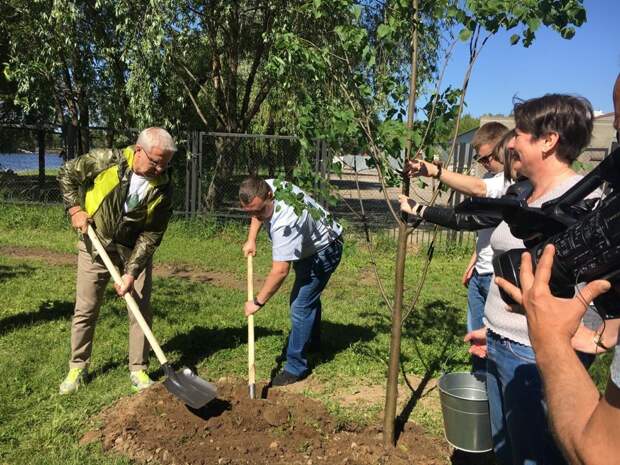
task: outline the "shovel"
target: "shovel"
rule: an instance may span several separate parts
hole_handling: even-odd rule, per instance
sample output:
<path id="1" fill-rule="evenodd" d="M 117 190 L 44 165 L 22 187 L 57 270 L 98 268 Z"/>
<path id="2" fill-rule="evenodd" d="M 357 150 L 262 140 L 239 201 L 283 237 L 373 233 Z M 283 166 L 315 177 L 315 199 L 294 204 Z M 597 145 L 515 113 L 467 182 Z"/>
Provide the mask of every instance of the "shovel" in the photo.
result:
<path id="1" fill-rule="evenodd" d="M 163 383 L 167 390 L 189 406 L 196 409 L 200 408 L 217 396 L 216 386 L 195 375 L 189 368 L 185 367 L 175 373 L 149 327 L 143 317 L 133 296 L 129 292 L 124 295 L 127 305 L 147 339 L 161 365 L 167 378 Z M 99 240 L 95 231 L 89 224 L 88 229 L 88 235 L 92 243 L 105 264 L 115 283 L 121 285 L 123 284 L 122 278 Z"/>
<path id="2" fill-rule="evenodd" d="M 255 359 L 254 326 L 254 314 L 248 316 L 248 383 L 250 399 L 255 399 L 255 391 L 256 387 L 255 382 Z M 252 255 L 248 255 L 247 260 L 247 297 L 248 301 L 252 301 L 254 297 L 253 286 L 253 268 Z"/>

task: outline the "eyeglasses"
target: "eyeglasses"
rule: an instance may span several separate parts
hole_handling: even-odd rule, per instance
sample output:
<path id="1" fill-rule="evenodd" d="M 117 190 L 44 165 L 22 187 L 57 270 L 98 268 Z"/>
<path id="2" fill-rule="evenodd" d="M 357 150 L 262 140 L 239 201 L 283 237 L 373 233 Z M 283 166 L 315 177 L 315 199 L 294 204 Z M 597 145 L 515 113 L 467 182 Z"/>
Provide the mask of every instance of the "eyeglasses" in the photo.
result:
<path id="1" fill-rule="evenodd" d="M 482 157 L 477 154 L 474 157 L 475 161 L 479 162 L 477 163 L 485 164 L 490 162 L 493 156 L 493 154 L 490 154 Z"/>
<path id="2" fill-rule="evenodd" d="M 162 171 L 165 171 L 169 166 L 169 161 L 164 164 L 160 161 L 153 159 L 148 153 L 142 146 L 139 146 L 140 149 L 144 154 L 153 168 L 158 168 Z"/>

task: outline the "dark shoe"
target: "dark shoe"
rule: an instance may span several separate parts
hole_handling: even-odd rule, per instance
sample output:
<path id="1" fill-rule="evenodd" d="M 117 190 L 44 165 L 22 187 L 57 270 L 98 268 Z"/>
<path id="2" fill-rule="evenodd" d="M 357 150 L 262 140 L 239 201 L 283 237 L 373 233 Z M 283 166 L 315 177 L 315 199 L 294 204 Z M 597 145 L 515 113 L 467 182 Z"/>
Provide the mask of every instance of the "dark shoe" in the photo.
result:
<path id="1" fill-rule="evenodd" d="M 283 370 L 274 377 L 270 385 L 274 387 L 279 386 L 284 386 L 292 384 L 300 381 L 304 377 L 294 375 L 285 370 Z"/>

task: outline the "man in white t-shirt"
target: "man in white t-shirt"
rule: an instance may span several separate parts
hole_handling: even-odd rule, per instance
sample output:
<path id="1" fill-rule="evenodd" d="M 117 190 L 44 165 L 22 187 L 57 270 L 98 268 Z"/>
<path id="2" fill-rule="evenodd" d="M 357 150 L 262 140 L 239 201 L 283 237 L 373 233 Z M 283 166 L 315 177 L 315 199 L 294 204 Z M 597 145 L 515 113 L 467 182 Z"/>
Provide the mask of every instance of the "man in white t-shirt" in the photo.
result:
<path id="1" fill-rule="evenodd" d="M 245 304 L 246 317 L 260 310 L 277 291 L 289 273 L 291 264 L 295 271 L 295 282 L 290 296 L 291 326 L 286 354 L 287 358 L 284 368 L 271 382 L 272 386 L 281 386 L 297 382 L 310 373 L 306 352 L 310 349 L 317 348 L 320 342 L 321 294 L 340 261 L 343 249 L 342 226 L 333 221 L 327 211 L 299 187 L 289 183 L 250 177 L 241 183 L 239 194 L 242 209 L 252 217 L 247 240 L 243 247 L 244 256 L 256 255 L 256 238 L 263 224 L 272 243 L 272 266 L 263 286 L 253 299 Z M 296 199 L 297 204 L 276 199 L 275 192 L 282 192 L 283 196 Z"/>
<path id="2" fill-rule="evenodd" d="M 457 173 L 444 169 L 440 166 L 420 160 L 412 160 L 407 163 L 404 171 L 411 176 L 427 176 L 435 178 L 457 191 L 469 196 L 480 197 L 498 198 L 503 195 L 507 187 L 503 169 L 503 160 L 499 160 L 493 151 L 498 143 L 508 131 L 507 127 L 497 122 L 491 122 L 483 125 L 477 130 L 472 141 L 472 145 L 476 152 L 475 158 L 488 172 L 481 178 Z M 462 278 L 462 282 L 468 289 L 467 333 L 484 327 L 483 318 L 485 304 L 493 271 L 492 261 L 493 255 L 490 245 L 490 238 L 494 228 L 486 228 L 478 231 L 476 250 L 473 254 Z M 485 371 L 485 361 L 473 355 L 472 361 L 473 371 Z M 407 205 L 412 202 L 401 200 L 403 211 L 409 211 Z"/>

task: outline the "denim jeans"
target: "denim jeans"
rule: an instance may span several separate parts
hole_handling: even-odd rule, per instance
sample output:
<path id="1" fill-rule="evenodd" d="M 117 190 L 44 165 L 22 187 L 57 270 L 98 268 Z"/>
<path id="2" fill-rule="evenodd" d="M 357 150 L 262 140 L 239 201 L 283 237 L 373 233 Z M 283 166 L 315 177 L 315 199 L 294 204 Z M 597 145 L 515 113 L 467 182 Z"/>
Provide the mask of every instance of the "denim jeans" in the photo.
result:
<path id="1" fill-rule="evenodd" d="M 535 364 L 535 356 L 532 348 L 515 342 L 488 331 L 487 336 L 487 390 L 495 457 L 499 465 L 546 465 L 567 464 L 556 444 L 551 434 L 548 424 L 541 377 Z"/>
<path id="2" fill-rule="evenodd" d="M 320 336 L 321 310 L 321 294 L 339 263 L 342 255 L 343 244 L 340 239 L 334 241 L 327 247 L 313 255 L 293 263 L 293 267 L 296 275 L 290 298 L 291 328 L 287 350 L 287 359 L 284 369 L 295 376 L 306 376 L 309 371 L 306 349 L 309 342 L 318 344 Z"/>
<path id="3" fill-rule="evenodd" d="M 481 275 L 475 269 L 474 271 L 468 285 L 468 300 L 467 323 L 467 332 L 484 327 L 483 318 L 485 305 L 493 273 Z"/>
<path id="4" fill-rule="evenodd" d="M 468 298 L 467 321 L 467 331 L 469 332 L 473 330 L 482 328 L 484 325 L 483 318 L 485 305 L 493 273 L 480 275 L 474 268 L 472 276 L 468 284 Z M 486 371 L 486 361 L 474 355 L 471 355 L 472 371 L 483 373 Z"/>

